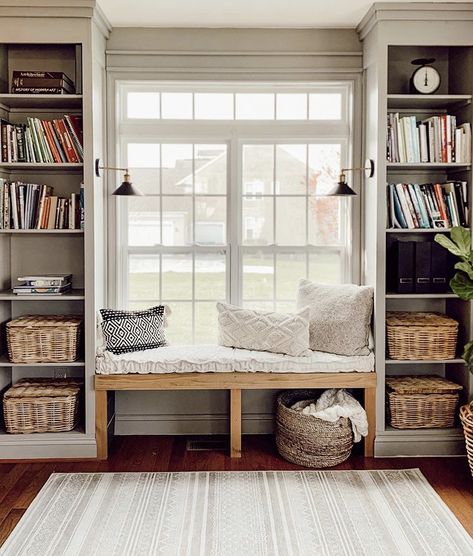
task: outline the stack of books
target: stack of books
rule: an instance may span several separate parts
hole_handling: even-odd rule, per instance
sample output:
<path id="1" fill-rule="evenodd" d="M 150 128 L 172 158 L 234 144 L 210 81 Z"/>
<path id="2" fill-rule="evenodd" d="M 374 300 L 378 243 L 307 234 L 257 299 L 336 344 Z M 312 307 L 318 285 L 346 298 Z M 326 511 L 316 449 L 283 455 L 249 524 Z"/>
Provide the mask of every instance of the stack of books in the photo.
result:
<path id="1" fill-rule="evenodd" d="M 12 75 L 11 92 L 15 94 L 75 94 L 75 89 L 74 84 L 70 78 L 62 72 L 32 71 L 19 71 L 15 70 Z"/>
<path id="2" fill-rule="evenodd" d="M 44 120 L 28 117 L 26 124 L 14 124 L 4 120 L 0 121 L 0 143 L 2 162 L 65 163 L 78 163 L 83 161 L 83 144 L 82 119 L 79 115 L 66 115 L 62 119 Z"/>
<path id="3" fill-rule="evenodd" d="M 50 295 L 61 295 L 66 293 L 71 290 L 72 276 L 71 274 L 46 274 L 42 275 L 27 275 L 19 277 L 18 281 L 22 283 L 12 289 L 13 293 L 20 295 L 29 295 L 33 296 Z"/>
<path id="4" fill-rule="evenodd" d="M 84 229 L 84 194 L 83 183 L 79 193 L 72 193 L 69 198 L 55 196 L 53 187 L 47 185 L 31 184 L 19 182 L 9 182 L 0 178 L 0 229 Z"/>
<path id="5" fill-rule="evenodd" d="M 443 229 L 455 226 L 469 226 L 469 215 L 467 193 L 467 182 L 449 182 L 440 184 L 418 184 L 412 183 L 408 184 L 402 183 L 388 185 L 388 226 L 392 228 L 399 228 L 414 229 L 418 228 L 435 229 Z"/>
<path id="6" fill-rule="evenodd" d="M 471 163 L 471 123 L 464 123 L 457 126 L 456 116 L 443 114 L 430 117 L 422 121 L 417 121 L 415 116 L 400 117 L 399 113 L 388 113 L 387 161 L 395 163 Z"/>

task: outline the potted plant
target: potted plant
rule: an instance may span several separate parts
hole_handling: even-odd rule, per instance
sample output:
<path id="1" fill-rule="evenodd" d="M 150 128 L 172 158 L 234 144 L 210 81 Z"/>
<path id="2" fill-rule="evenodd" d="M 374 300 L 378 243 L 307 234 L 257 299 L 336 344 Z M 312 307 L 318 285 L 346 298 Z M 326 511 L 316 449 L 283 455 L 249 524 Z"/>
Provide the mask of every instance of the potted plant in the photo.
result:
<path id="1" fill-rule="evenodd" d="M 456 272 L 454 276 L 450 281 L 450 286 L 452 290 L 460 299 L 468 301 L 473 300 L 473 252 L 471 248 L 471 238 L 470 231 L 460 226 L 452 228 L 450 232 L 450 238 L 443 234 L 436 234 L 434 240 L 459 259 L 454 266 Z M 473 401 L 460 408 L 460 417 L 463 427 L 469 464 L 473 476 Z M 473 340 L 470 340 L 464 347 L 462 358 L 464 359 L 469 371 L 473 373 Z"/>

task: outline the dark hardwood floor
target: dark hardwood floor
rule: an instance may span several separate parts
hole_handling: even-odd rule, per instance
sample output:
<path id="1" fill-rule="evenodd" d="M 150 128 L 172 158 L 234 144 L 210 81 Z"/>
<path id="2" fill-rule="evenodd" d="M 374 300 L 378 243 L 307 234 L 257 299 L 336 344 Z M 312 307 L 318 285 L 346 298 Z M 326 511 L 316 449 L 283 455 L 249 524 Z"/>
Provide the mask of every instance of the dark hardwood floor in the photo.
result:
<path id="1" fill-rule="evenodd" d="M 152 436 L 136 436 L 132 437 L 116 437 L 113 442 L 108 461 L 100 462 L 92 460 L 84 461 L 0 463 L 0 546 L 8 536 L 50 475 L 55 472 L 99 472 L 180 471 L 243 470 L 294 470 L 302 468 L 287 462 L 277 455 L 272 436 L 243 436 L 243 457 L 238 460 L 232 460 L 225 451 L 186 451 L 186 437 Z M 397 458 L 383 459 L 365 458 L 355 452 L 348 461 L 340 465 L 335 469 L 381 469 L 420 468 L 430 483 L 450 508 L 469 533 L 473 536 L 473 482 L 465 458 Z"/>

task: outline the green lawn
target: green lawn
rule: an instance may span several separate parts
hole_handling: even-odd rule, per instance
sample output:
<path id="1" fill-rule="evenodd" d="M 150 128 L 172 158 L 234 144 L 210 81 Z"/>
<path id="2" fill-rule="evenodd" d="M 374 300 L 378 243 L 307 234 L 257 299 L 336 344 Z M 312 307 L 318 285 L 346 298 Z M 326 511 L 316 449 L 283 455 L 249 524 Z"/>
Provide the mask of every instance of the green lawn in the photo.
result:
<path id="1" fill-rule="evenodd" d="M 168 338 L 173 343 L 192 343 L 192 306 L 189 302 L 192 298 L 192 278 L 190 272 L 177 272 L 167 271 L 163 277 L 163 302 L 170 300 L 182 300 L 169 303 L 173 312 L 169 320 Z M 196 277 L 196 308 L 195 313 L 196 343 L 211 343 L 216 341 L 216 318 L 215 300 L 225 300 L 225 278 L 223 273 L 209 272 L 197 272 Z M 276 310 L 291 311 L 295 309 L 295 302 L 298 280 L 306 276 L 305 260 L 301 257 L 292 256 L 292 260 L 288 256 L 276 262 L 276 299 L 285 300 L 276 304 Z M 243 297 L 246 306 L 261 309 L 273 310 L 272 300 L 274 295 L 274 277 L 272 273 L 265 274 L 256 272 L 245 273 L 243 284 Z M 129 274 L 130 307 L 136 309 L 148 307 L 159 302 L 159 274 L 150 272 Z M 337 255 L 317 256 L 317 265 L 310 263 L 309 278 L 322 282 L 332 282 L 337 272 Z M 263 267 L 261 259 L 245 259 L 245 266 Z M 268 259 L 268 266 L 273 262 Z"/>

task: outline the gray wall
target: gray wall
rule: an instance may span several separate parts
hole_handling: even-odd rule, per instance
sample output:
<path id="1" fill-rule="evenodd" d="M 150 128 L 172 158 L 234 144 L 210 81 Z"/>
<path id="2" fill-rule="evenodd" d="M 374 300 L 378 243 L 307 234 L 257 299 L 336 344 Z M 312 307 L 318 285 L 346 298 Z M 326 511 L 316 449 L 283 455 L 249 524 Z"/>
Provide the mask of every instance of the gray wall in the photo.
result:
<path id="1" fill-rule="evenodd" d="M 355 87 L 354 141 L 353 160 L 358 163 L 361 159 L 361 90 L 362 48 L 355 29 L 160 29 L 114 28 L 107 45 L 108 107 L 108 137 L 114 137 L 114 85 L 116 80 L 137 79 L 194 80 L 315 81 L 328 79 L 353 80 Z M 115 430 L 116 434 L 202 434 L 227 432 L 228 401 L 226 392 L 125 392 L 117 393 Z M 243 392 L 243 433 L 259 433 L 270 432 L 272 428 L 275 392 Z M 115 204 L 111 201 L 108 206 L 109 214 L 109 306 L 115 305 L 114 256 Z M 354 202 L 354 277 L 359 276 L 359 206 Z M 115 144 L 109 144 L 109 163 L 114 164 Z"/>

